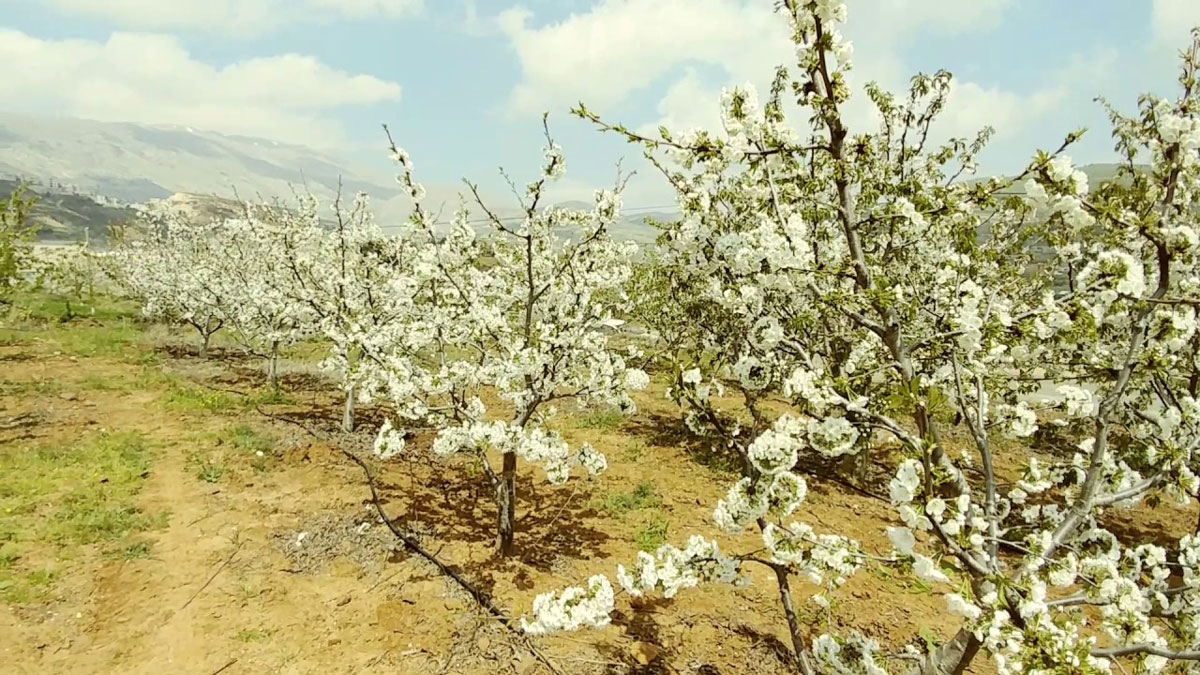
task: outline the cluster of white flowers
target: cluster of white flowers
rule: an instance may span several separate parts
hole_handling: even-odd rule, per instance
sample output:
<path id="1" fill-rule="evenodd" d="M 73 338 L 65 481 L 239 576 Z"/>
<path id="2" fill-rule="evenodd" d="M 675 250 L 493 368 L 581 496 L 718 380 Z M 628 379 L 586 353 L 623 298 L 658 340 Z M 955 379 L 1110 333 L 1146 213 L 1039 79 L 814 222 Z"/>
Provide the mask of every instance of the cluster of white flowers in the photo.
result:
<path id="1" fill-rule="evenodd" d="M 535 621 L 521 620 L 521 628 L 529 634 L 544 634 L 554 632 L 576 630 L 583 627 L 602 627 L 611 623 L 611 616 L 614 606 L 614 593 L 610 581 L 604 575 L 597 575 L 590 578 L 586 587 L 570 587 L 560 592 L 550 592 L 541 594 L 534 599 L 533 608 L 536 617 Z"/>
<path id="2" fill-rule="evenodd" d="M 619 583 L 631 596 L 639 597 L 652 592 L 659 592 L 666 598 L 672 598 L 679 590 L 697 586 L 700 582 L 721 582 L 737 584 L 745 581 L 741 573 L 739 561 L 722 553 L 717 543 L 694 534 L 683 550 L 670 545 L 661 546 L 654 555 L 639 551 L 637 565 L 629 570 L 618 564 L 616 577 Z"/>
<path id="3" fill-rule="evenodd" d="M 883 439 L 901 456 L 888 492 L 900 526 L 886 525 L 893 550 L 889 563 L 943 589 L 948 609 L 964 621 L 945 649 L 917 655 L 941 673 L 963 670 L 976 641 L 1001 673 L 1050 672 L 1111 673 L 1118 654 L 1144 672 L 1161 672 L 1172 659 L 1200 651 L 1193 611 L 1199 598 L 1194 536 L 1159 549 L 1136 536 L 1111 532 L 1105 513 L 1166 495 L 1185 502 L 1200 497 L 1200 359 L 1197 353 L 1196 298 L 1200 296 L 1200 64 L 1197 49 L 1184 53 L 1183 97 L 1175 102 L 1144 96 L 1132 118 L 1112 112 L 1117 147 L 1128 159 L 1116 180 L 1099 190 L 1065 153 L 1039 154 L 1019 178 L 963 182 L 990 133 L 926 148 L 929 126 L 946 101 L 948 74 L 915 77 L 906 101 L 870 84 L 865 91 L 882 119 L 878 133 L 849 133 L 843 120 L 849 50 L 836 26 L 846 18 L 845 5 L 835 0 L 784 0 L 798 60 L 763 99 L 748 86 L 724 92 L 720 102 L 723 135 L 699 129 L 654 140 L 616 129 L 647 148 L 677 191 L 682 218 L 666 228 L 654 260 L 665 300 L 650 298 L 641 317 L 678 352 L 671 365 L 681 374 L 668 394 L 685 408 L 689 428 L 744 459 L 743 474 L 713 512 L 722 530 L 760 527 L 772 566 L 836 585 L 862 561 L 854 543 L 779 520 L 795 511 L 807 488 L 796 467 L 813 458 L 862 453 Z M 805 672 L 882 673 L 888 669 L 876 646 L 859 638 L 817 637 L 810 642 L 792 626 L 794 647 Z M 996 441 L 998 435 L 1059 448 L 1049 456 L 1030 450 L 1008 486 L 997 477 Z M 800 133 L 785 123 L 784 92 L 797 93 L 811 126 Z M 971 447 L 952 458 L 946 444 L 952 417 Z M 1023 181 L 1025 198 L 1002 198 L 1001 193 Z M 792 408 L 771 421 L 780 398 Z"/>

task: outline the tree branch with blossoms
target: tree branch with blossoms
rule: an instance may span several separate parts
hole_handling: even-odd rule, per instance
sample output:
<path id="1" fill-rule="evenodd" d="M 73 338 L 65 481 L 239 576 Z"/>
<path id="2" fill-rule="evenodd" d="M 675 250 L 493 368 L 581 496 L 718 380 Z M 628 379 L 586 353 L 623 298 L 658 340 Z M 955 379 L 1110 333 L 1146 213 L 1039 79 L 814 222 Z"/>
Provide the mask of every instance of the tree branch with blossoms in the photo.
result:
<path id="1" fill-rule="evenodd" d="M 875 432 L 885 431 L 903 451 L 888 493 L 901 525 L 886 528 L 894 550 L 890 563 L 935 585 L 963 581 L 945 595 L 948 608 L 963 618 L 959 631 L 937 649 L 910 648 L 898 666 L 928 673 L 961 673 L 982 653 L 1004 674 L 1068 666 L 1072 672 L 1108 673 L 1121 659 L 1154 673 L 1200 649 L 1198 537 L 1185 534 L 1170 550 L 1108 530 L 1106 513 L 1162 497 L 1196 499 L 1200 405 L 1194 394 L 1196 308 L 1185 301 L 1199 285 L 1200 124 L 1195 89 L 1200 45 L 1186 51 L 1178 101 L 1142 97 L 1136 118 L 1111 113 L 1119 150 L 1129 158 L 1117 181 L 1093 188 L 1064 152 L 1081 134 L 1073 131 L 1054 153 L 1038 153 L 1019 177 L 964 184 L 991 132 L 932 146 L 933 129 L 952 85 L 948 73 L 915 77 L 904 105 L 873 84 L 866 89 L 882 120 L 878 133 L 851 135 L 842 118 L 851 51 L 836 27 L 847 19 L 845 5 L 835 0 L 785 0 L 780 5 L 798 51 L 797 76 L 779 72 L 763 109 L 748 86 L 722 95 L 722 131 L 661 132 L 661 142 L 608 123 L 581 105 L 575 113 L 644 146 L 678 194 L 682 217 L 659 237 L 662 293 L 675 300 L 674 314 L 656 323 L 675 346 L 676 397 L 695 432 L 744 458 L 744 474 L 714 510 L 715 523 L 731 533 L 756 522 L 772 558 L 800 672 L 889 673 L 880 645 L 860 636 L 822 635 L 808 642 L 793 620 L 788 575 L 808 575 L 836 589 L 857 569 L 856 542 L 781 521 L 800 507 L 805 485 L 794 472 L 802 450 L 835 457 L 863 454 Z M 716 543 L 694 536 L 687 547 L 640 556 L 636 574 L 618 567 L 617 581 L 628 591 L 674 593 L 697 583 L 739 579 L 741 558 L 735 554 L 698 555 Z M 1023 456 L 1012 483 L 1002 487 L 995 438 L 1027 439 L 1046 424 L 1077 432 L 1078 452 L 1066 459 Z M 594 599 L 578 607 L 558 596 L 540 597 L 530 628 L 537 631 L 606 623 L 612 594 L 579 590 L 571 596 Z M 965 472 L 949 454 L 942 427 L 963 423 L 983 470 Z M 727 385 L 741 392 L 749 429 L 711 404 L 710 396 Z M 803 134 L 786 126 L 779 99 L 788 88 L 811 116 Z M 770 424 L 758 407 L 761 400 L 785 401 L 791 409 Z M 1026 198 L 1001 196 L 1014 182 L 1024 180 Z"/>

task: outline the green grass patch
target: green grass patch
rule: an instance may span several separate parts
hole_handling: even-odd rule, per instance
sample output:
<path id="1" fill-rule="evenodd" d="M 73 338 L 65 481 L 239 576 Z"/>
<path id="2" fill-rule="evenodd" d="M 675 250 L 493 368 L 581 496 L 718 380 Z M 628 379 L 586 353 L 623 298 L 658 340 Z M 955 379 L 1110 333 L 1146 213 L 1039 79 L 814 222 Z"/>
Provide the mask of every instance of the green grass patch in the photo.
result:
<path id="1" fill-rule="evenodd" d="M 273 437 L 261 433 L 251 425 L 243 423 L 233 426 L 228 433 L 228 437 L 232 445 L 240 451 L 253 454 L 258 452 L 269 453 L 274 447 L 276 441 Z"/>
<path id="2" fill-rule="evenodd" d="M 81 299 L 75 298 L 70 300 L 70 304 L 72 319 L 67 319 L 67 298 L 39 291 L 18 293 L 14 298 L 13 306 L 25 321 L 58 322 L 85 321 L 85 320 L 108 321 L 135 319 L 140 318 L 139 304 L 133 301 L 115 298 L 99 293 Z"/>
<path id="3" fill-rule="evenodd" d="M 664 520 L 654 520 L 643 527 L 635 534 L 634 541 L 640 551 L 653 552 L 666 543 L 669 526 L 668 522 Z"/>
<path id="4" fill-rule="evenodd" d="M 222 412 L 239 408 L 240 402 L 235 394 L 193 386 L 182 382 L 171 382 L 168 386 L 168 391 L 163 400 L 165 406 L 170 410 L 182 412 Z"/>
<path id="5" fill-rule="evenodd" d="M 625 418 L 619 411 L 613 410 L 597 410 L 585 414 L 578 418 L 577 423 L 577 428 L 607 431 L 614 431 L 620 428 L 623 423 Z"/>
<path id="6" fill-rule="evenodd" d="M 219 413 L 252 408 L 261 405 L 284 405 L 293 404 L 297 401 L 285 392 L 276 391 L 266 387 L 245 393 L 217 390 L 194 385 L 170 378 L 167 382 L 167 394 L 162 400 L 167 409 L 180 412 L 198 412 Z"/>
<path id="7" fill-rule="evenodd" d="M 619 517 L 634 511 L 661 507 L 661 501 L 656 492 L 653 483 L 649 481 L 643 481 L 630 492 L 610 492 L 603 495 L 595 502 L 594 506 L 611 516 Z"/>
<path id="8" fill-rule="evenodd" d="M 45 568 L 23 573 L 9 574 L 0 573 L 0 601 L 10 604 L 27 604 L 41 600 L 50 594 L 52 584 L 57 575 L 57 571 L 49 568 Z"/>
<path id="9" fill-rule="evenodd" d="M 7 542 L 0 546 L 0 570 L 10 569 L 16 564 L 20 557 L 15 545 Z"/>
<path id="10" fill-rule="evenodd" d="M 129 540 L 130 535 L 164 525 L 167 514 L 146 514 L 135 500 L 150 472 L 151 452 L 142 435 L 125 432 L 92 436 L 76 443 L 12 448 L 0 453 L 0 587 L 0 601 L 27 602 L 42 598 L 54 575 L 45 569 L 27 567 L 35 563 L 26 554 L 34 547 L 50 545 L 57 560 L 70 560 L 82 547 L 95 546 L 108 555 L 137 555 L 138 542 Z"/>
<path id="11" fill-rule="evenodd" d="M 261 432 L 249 424 L 244 423 L 233 426 L 228 433 L 228 437 L 231 444 L 238 452 L 249 457 L 251 466 L 257 471 L 262 472 L 271 469 L 278 459 L 276 449 L 277 441 L 275 437 Z"/>
<path id="12" fill-rule="evenodd" d="M 96 374 L 88 374 L 80 381 L 80 385 L 83 389 L 95 391 L 122 392 L 131 391 L 127 382 L 109 376 Z"/>
<path id="13" fill-rule="evenodd" d="M 32 395 L 58 395 L 64 390 L 62 384 L 56 380 L 43 379 L 39 380 L 5 381 L 0 381 L 0 395 L 18 397 Z"/>
<path id="14" fill-rule="evenodd" d="M 246 396 L 243 403 L 246 407 L 252 407 L 256 405 L 290 405 L 296 403 L 296 399 L 287 393 L 277 389 L 271 389 L 269 386 L 255 391 Z"/>
<path id="15" fill-rule="evenodd" d="M 134 342 L 142 330 L 139 325 L 127 321 L 121 321 L 112 323 L 97 325 L 90 323 L 69 323 L 46 331 L 45 339 L 48 347 L 68 355 L 83 357 L 122 358 L 136 350 Z"/>

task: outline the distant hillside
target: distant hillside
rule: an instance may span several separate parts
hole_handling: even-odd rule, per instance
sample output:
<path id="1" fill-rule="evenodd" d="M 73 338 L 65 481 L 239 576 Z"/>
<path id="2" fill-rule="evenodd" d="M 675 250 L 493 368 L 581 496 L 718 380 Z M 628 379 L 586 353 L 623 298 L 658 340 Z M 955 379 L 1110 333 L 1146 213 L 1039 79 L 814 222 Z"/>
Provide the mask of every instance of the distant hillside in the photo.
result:
<path id="1" fill-rule="evenodd" d="M 124 206 L 100 204 L 88 196 L 45 191 L 29 188 L 26 193 L 38 200 L 32 212 L 33 224 L 38 227 L 38 239 L 43 240 L 82 240 L 85 236 L 98 241 L 106 237 L 109 226 L 125 224 L 133 221 L 136 215 L 132 209 Z M 17 187 L 16 181 L 0 179 L 0 200 L 9 197 Z"/>
<path id="2" fill-rule="evenodd" d="M 235 189 L 246 198 L 291 196 L 293 186 L 307 185 L 320 199 L 333 196 L 340 178 L 347 193 L 363 191 L 385 201 L 400 193 L 386 172 L 353 166 L 348 162 L 313 149 L 261 139 L 227 135 L 181 127 L 102 122 L 72 118 L 36 117 L 0 113 L 0 176 L 24 176 L 55 181 L 82 191 L 100 194 L 127 202 L 140 202 L 186 192 L 232 197 Z"/>
<path id="3" fill-rule="evenodd" d="M 99 195 L 127 203 L 140 203 L 186 193 L 194 201 L 213 200 L 213 204 L 239 196 L 251 202 L 278 199 L 291 203 L 296 192 L 309 191 L 327 206 L 340 187 L 347 197 L 363 191 L 370 196 L 372 212 L 385 228 L 394 227 L 411 213 L 411 201 L 401 193 L 391 171 L 363 165 L 313 149 L 264 139 L 230 135 L 182 127 L 103 122 L 73 118 L 33 117 L 0 112 L 0 178 L 35 180 L 34 189 L 40 193 L 74 192 Z M 434 209 L 443 204 L 452 210 L 463 187 L 457 183 L 449 185 L 426 183 L 427 203 Z M 514 210 L 503 206 L 508 200 L 485 196 L 501 216 L 513 215 Z"/>

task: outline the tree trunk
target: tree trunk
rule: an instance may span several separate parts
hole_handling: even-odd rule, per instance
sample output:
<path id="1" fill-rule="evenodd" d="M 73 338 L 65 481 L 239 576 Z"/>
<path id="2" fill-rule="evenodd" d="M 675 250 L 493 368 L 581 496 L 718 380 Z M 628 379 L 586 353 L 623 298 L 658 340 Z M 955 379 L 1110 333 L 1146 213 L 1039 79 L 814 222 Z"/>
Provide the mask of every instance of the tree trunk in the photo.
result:
<path id="1" fill-rule="evenodd" d="M 961 628 L 958 633 L 948 642 L 931 654 L 920 670 L 920 675 L 962 675 L 979 651 L 981 644 L 970 631 Z"/>
<path id="2" fill-rule="evenodd" d="M 354 399 L 355 396 L 354 385 L 351 385 L 346 393 L 342 422 L 342 430 L 348 433 L 354 431 L 354 418 L 355 414 Z"/>
<path id="3" fill-rule="evenodd" d="M 268 367 L 268 383 L 272 391 L 278 391 L 278 373 L 279 345 L 278 341 L 273 341 Z"/>
<path id="4" fill-rule="evenodd" d="M 210 340 L 213 333 L 204 329 L 200 329 L 202 339 L 202 343 L 200 348 L 199 355 L 201 359 L 207 358 L 209 350 Z"/>
<path id="5" fill-rule="evenodd" d="M 517 458 L 516 454 L 512 452 L 506 452 L 503 456 L 503 466 L 500 485 L 497 492 L 498 512 L 498 543 L 500 555 L 504 557 L 510 557 L 514 551 L 516 486 L 515 485 Z"/>
<path id="6" fill-rule="evenodd" d="M 805 675 L 810 675 L 814 673 L 798 617 L 795 611 L 791 595 L 787 569 L 782 566 L 772 565 L 777 580 L 781 604 L 784 609 L 793 646 L 794 653 L 799 671 Z"/>

